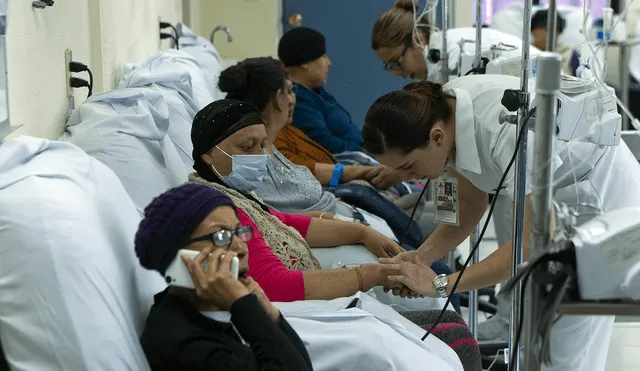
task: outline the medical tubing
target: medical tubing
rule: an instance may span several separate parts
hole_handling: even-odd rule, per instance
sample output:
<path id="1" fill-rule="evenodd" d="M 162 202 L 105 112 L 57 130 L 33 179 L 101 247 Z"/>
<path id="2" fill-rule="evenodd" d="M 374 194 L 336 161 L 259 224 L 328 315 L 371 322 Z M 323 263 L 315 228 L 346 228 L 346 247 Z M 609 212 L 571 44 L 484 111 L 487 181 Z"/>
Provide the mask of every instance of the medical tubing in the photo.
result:
<path id="1" fill-rule="evenodd" d="M 430 183 L 430 179 L 428 179 L 414 207 L 409 220 L 408 221 L 403 234 L 402 238 L 400 242 L 400 247 L 401 245 L 402 247 L 405 242 L 408 232 L 420 202 L 422 200 L 425 193 L 428 188 Z"/>
<path id="2" fill-rule="evenodd" d="M 611 97 L 615 99 L 618 105 L 629 118 L 632 124 L 636 130 L 640 130 L 640 124 L 635 116 L 631 112 L 623 103 L 617 96 L 617 95 L 610 92 L 606 89 L 606 85 L 597 74 L 594 73 L 593 75 L 595 83 L 600 86 L 601 90 L 605 90 Z M 592 57 L 597 64 L 597 68 L 599 69 L 601 65 L 597 57 L 596 52 L 591 44 L 587 44 L 591 51 Z"/>
<path id="3" fill-rule="evenodd" d="M 589 13 L 587 9 L 587 2 L 583 1 L 583 38 L 584 36 L 583 45 L 583 50 L 586 46 L 591 52 L 591 57 L 599 69 L 604 66 L 598 58 L 596 53 L 601 46 L 594 50 L 594 48 L 588 40 L 588 36 L 586 32 L 587 28 L 587 20 Z M 611 96 L 615 99 L 617 104 L 629 118 L 630 123 L 636 130 L 640 130 L 640 123 L 618 97 L 606 90 L 605 85 L 602 81 L 600 76 L 593 72 L 594 81 Z M 616 28 L 619 22 L 623 19 L 631 5 L 636 0 L 632 0 L 627 2 L 626 6 L 615 23 L 611 26 L 610 31 Z M 606 33 L 603 33 L 603 39 L 606 41 Z M 592 67 L 594 67 L 594 63 L 590 63 Z"/>
<path id="4" fill-rule="evenodd" d="M 540 256 L 533 261 L 523 264 L 523 266 L 516 276 L 509 280 L 501 290 L 499 294 L 500 296 L 504 296 L 515 288 L 516 284 L 519 280 L 522 280 L 521 295 L 524 296 L 527 285 L 528 279 L 540 264 L 555 261 L 566 262 L 571 259 L 573 251 L 574 250 L 568 249 L 557 252 L 549 253 Z M 523 320 L 524 316 L 520 316 L 516 329 L 516 337 L 514 340 L 514 349 L 518 348 L 523 326 Z M 515 364 L 515 354 L 518 352 L 512 352 L 510 364 Z M 524 311 L 524 299 L 520 303 L 520 309 Z M 558 305 L 554 304 L 551 308 L 554 308 Z M 547 307 L 545 310 L 549 310 Z M 543 313 L 547 313 L 544 310 Z"/>
<path id="5" fill-rule="evenodd" d="M 491 203 L 488 215 L 481 231 L 473 248 L 470 252 L 468 257 L 462 267 L 444 306 L 435 322 L 421 339 L 423 341 L 431 334 L 433 329 L 440 323 L 447 309 L 456 290 L 461 278 L 473 257 L 475 252 L 479 247 L 490 221 L 500 192 L 508 174 L 516 159 L 522 141 L 523 135 L 528 126 L 528 122 L 536 111 L 535 106 L 528 114 L 525 119 L 525 123 L 522 127 L 518 135 L 513 155 L 496 189 L 496 192 Z"/>

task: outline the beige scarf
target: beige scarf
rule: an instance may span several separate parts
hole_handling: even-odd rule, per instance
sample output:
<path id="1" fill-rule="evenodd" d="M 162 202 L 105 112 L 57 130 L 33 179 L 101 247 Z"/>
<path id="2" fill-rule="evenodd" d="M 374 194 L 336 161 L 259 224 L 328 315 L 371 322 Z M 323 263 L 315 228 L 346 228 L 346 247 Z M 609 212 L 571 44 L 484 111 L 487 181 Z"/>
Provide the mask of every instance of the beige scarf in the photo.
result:
<path id="1" fill-rule="evenodd" d="M 307 243 L 297 230 L 284 224 L 277 218 L 265 211 L 255 202 L 236 191 L 219 184 L 207 181 L 195 173 L 188 176 L 191 183 L 203 184 L 222 192 L 232 199 L 236 206 L 244 211 L 252 220 L 258 228 L 262 236 L 266 243 L 287 269 L 294 270 L 312 270 L 321 268 L 320 264 L 313 254 Z"/>

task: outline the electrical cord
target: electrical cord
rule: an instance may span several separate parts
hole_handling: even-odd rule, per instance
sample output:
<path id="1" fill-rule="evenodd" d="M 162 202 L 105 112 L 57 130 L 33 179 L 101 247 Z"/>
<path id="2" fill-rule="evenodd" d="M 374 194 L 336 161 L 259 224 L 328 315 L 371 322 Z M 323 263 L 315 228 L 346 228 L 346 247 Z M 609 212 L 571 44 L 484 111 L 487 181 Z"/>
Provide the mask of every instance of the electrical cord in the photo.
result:
<path id="1" fill-rule="evenodd" d="M 76 77 L 70 77 L 70 86 L 73 88 L 78 88 L 87 87 L 89 91 L 88 98 L 91 94 L 91 88 L 89 82 L 83 79 Z"/>
<path id="2" fill-rule="evenodd" d="M 179 50 L 179 46 L 178 41 L 180 37 L 178 32 L 177 28 L 170 23 L 161 21 L 159 25 L 161 30 L 163 29 L 170 28 L 173 30 L 175 37 L 174 41 L 175 43 L 176 49 Z"/>
<path id="3" fill-rule="evenodd" d="M 159 23 L 161 31 L 162 29 L 171 28 L 174 32 L 174 36 L 175 34 L 176 39 L 179 39 L 179 34 L 176 27 L 171 24 L 172 23 L 162 21 Z"/>
<path id="4" fill-rule="evenodd" d="M 88 66 L 80 62 L 75 61 L 71 61 L 70 63 L 69 61 L 69 68 L 70 72 L 74 73 L 87 72 L 89 76 L 88 89 L 88 98 L 92 95 L 94 83 L 94 80 L 92 72 Z"/>
<path id="5" fill-rule="evenodd" d="M 422 191 L 421 192 L 417 202 L 416 203 L 411 214 L 409 221 L 408 221 L 403 234 L 400 245 L 401 247 L 405 242 L 406 238 L 408 234 L 409 229 L 414 218 L 416 212 L 421 200 L 422 200 L 425 193 L 429 186 L 431 180 L 429 179 L 428 179 Z"/>
<path id="6" fill-rule="evenodd" d="M 526 287 L 528 279 L 541 264 L 554 261 L 567 262 L 572 258 L 572 250 L 567 249 L 557 252 L 551 252 L 539 256 L 532 261 L 523 264 L 521 269 L 505 284 L 500 293 L 501 297 L 514 290 L 517 283 L 522 279 L 522 285 L 520 289 L 521 296 L 524 297 Z M 516 337 L 514 340 L 514 349 L 518 349 L 520 339 L 523 325 L 523 316 L 520 316 L 516 329 Z M 552 316 L 559 302 L 556 300 L 546 307 L 542 312 L 544 318 Z M 564 296 L 563 292 L 567 290 L 562 288 L 554 290 L 558 292 L 551 293 L 552 297 L 560 298 Z M 550 330 L 551 321 L 547 319 L 545 328 L 547 335 Z M 517 352 L 512 351 L 510 364 L 515 364 L 515 356 Z M 520 300 L 520 311 L 523 312 L 524 308 L 524 300 Z"/>
<path id="7" fill-rule="evenodd" d="M 171 39 L 173 40 L 177 50 L 179 50 L 178 40 L 177 37 L 168 33 L 161 32 L 160 34 L 160 38 L 161 40 L 166 39 Z"/>
<path id="8" fill-rule="evenodd" d="M 480 244 L 488 226 L 500 192 L 503 188 L 503 184 L 508 174 L 516 159 L 524 134 L 528 127 L 528 122 L 534 114 L 536 110 L 536 106 L 528 112 L 521 129 L 516 140 L 515 150 L 511 159 L 501 178 L 490 206 L 488 216 L 473 248 L 470 252 L 468 257 L 462 267 L 455 282 L 444 306 L 435 322 L 421 339 L 423 341 L 431 334 L 433 330 L 441 321 L 450 303 L 452 298 L 455 293 L 461 278 L 478 248 Z"/>

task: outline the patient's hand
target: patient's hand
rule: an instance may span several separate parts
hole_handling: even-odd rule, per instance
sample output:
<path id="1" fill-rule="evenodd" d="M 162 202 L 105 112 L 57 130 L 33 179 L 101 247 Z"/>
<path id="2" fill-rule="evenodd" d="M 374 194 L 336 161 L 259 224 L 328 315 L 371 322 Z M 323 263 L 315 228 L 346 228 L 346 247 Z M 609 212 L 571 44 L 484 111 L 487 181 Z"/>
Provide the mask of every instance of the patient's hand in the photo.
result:
<path id="1" fill-rule="evenodd" d="M 387 190 L 393 186 L 402 182 L 402 177 L 400 173 L 394 169 L 384 166 L 378 166 L 371 170 L 364 178 L 371 183 L 375 188 L 383 190 Z"/>
<path id="2" fill-rule="evenodd" d="M 403 298 L 423 298 L 424 296 L 411 290 L 403 284 L 399 282 L 393 281 L 388 279 L 389 276 L 394 275 L 398 275 L 402 273 L 388 269 L 383 267 L 383 272 L 388 275 L 386 280 L 385 279 L 384 289 L 383 289 L 385 293 L 391 291 L 392 291 L 393 295 L 402 297 Z"/>
<path id="3" fill-rule="evenodd" d="M 408 261 L 398 261 L 398 258 L 382 258 L 378 260 L 382 265 L 384 270 L 388 272 L 388 280 L 396 283 L 400 283 L 407 287 L 408 289 L 423 295 L 436 298 L 439 296 L 432 282 L 436 276 L 435 272 L 427 265 L 424 264 L 419 255 L 414 255 L 414 262 Z M 404 289 L 400 289 L 399 293 L 401 297 Z"/>
<path id="4" fill-rule="evenodd" d="M 395 242 L 367 226 L 363 226 L 363 234 L 360 242 L 372 253 L 381 258 L 385 258 L 394 257 L 406 251 Z"/>
<path id="5" fill-rule="evenodd" d="M 248 277 L 246 278 L 240 278 L 240 281 L 244 284 L 251 294 L 256 295 L 260 304 L 264 308 L 268 315 L 276 324 L 280 324 L 281 320 L 281 316 L 280 312 L 270 301 L 260 286 L 252 278 Z"/>

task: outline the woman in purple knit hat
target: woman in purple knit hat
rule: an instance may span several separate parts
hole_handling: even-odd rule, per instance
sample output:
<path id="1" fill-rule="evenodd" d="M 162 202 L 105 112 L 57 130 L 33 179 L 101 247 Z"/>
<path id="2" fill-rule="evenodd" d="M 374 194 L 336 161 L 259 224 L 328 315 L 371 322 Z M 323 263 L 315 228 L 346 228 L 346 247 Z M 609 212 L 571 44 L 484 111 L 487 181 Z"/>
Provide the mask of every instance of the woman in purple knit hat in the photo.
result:
<path id="1" fill-rule="evenodd" d="M 258 284 L 246 275 L 248 268 L 248 251 L 246 242 L 252 238 L 252 230 L 239 224 L 235 203 L 223 193 L 203 185 L 187 184 L 168 191 L 153 200 L 146 208 L 135 239 L 136 253 L 142 266 L 157 271 L 164 276 L 167 269 L 177 256 L 180 249 L 200 251 L 194 259 L 180 256 L 191 276 L 196 290 L 173 286 L 156 295 L 141 338 L 141 343 L 152 370 L 244 370 L 284 370 L 299 371 L 312 370 L 311 362 L 304 344 L 276 307 L 270 302 Z M 234 256 L 239 259 L 238 279 L 232 274 L 230 266 Z"/>

